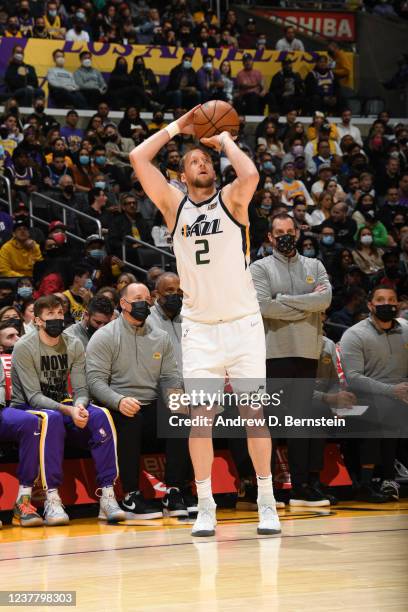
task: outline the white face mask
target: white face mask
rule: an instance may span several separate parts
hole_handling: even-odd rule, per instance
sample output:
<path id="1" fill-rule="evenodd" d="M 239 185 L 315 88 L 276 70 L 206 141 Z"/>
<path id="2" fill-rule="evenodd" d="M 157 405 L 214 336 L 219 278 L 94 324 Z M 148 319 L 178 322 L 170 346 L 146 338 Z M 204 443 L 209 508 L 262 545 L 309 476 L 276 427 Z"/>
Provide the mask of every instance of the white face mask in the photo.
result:
<path id="1" fill-rule="evenodd" d="M 87 68 L 91 67 L 92 63 L 91 59 L 87 58 L 82 61 L 82 66 Z"/>
<path id="2" fill-rule="evenodd" d="M 22 62 L 24 57 L 23 54 L 19 53 L 15 53 L 14 57 L 16 61 Z"/>
<path id="3" fill-rule="evenodd" d="M 55 60 L 57 66 L 59 67 L 63 67 L 65 63 L 65 58 L 62 56 L 57 56 Z"/>
<path id="4" fill-rule="evenodd" d="M 373 237 L 370 235 L 363 235 L 365 236 L 361 236 L 361 240 L 360 238 L 361 244 L 366 245 L 371 245 L 373 241 Z"/>

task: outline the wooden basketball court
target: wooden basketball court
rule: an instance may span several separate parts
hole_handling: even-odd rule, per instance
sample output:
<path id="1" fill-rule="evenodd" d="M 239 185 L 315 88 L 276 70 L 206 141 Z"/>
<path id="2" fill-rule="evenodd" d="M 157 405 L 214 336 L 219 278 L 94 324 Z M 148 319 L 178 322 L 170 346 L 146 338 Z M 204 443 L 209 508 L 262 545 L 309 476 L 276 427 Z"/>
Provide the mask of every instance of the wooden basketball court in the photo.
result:
<path id="1" fill-rule="evenodd" d="M 68 527 L 25 529 L 5 525 L 0 534 L 0 571 L 2 590 L 76 590 L 77 610 L 126 611 L 130 610 L 197 611 L 262 610 L 309 611 L 332 610 L 353 611 L 408 610 L 408 500 L 399 503 L 376 506 L 344 502 L 331 510 L 281 510 L 283 536 L 265 537 L 256 535 L 257 513 L 247 510 L 219 511 L 216 538 L 195 539 L 190 536 L 191 525 L 170 518 L 153 521 L 131 521 L 117 526 L 100 524 L 94 519 L 73 520 Z"/>

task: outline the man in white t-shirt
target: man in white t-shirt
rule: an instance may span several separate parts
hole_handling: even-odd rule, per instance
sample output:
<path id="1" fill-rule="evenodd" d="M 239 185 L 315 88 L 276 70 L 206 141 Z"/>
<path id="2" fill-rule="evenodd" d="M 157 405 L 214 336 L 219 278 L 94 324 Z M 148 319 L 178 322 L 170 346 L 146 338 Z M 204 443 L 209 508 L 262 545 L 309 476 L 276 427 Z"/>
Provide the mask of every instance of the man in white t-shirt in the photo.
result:
<path id="1" fill-rule="evenodd" d="M 348 109 L 344 109 L 341 114 L 342 120 L 337 126 L 338 137 L 340 142 L 345 135 L 351 135 L 355 142 L 361 146 L 363 146 L 363 144 L 360 129 L 352 124 L 351 120 L 352 118 L 352 112 Z"/>

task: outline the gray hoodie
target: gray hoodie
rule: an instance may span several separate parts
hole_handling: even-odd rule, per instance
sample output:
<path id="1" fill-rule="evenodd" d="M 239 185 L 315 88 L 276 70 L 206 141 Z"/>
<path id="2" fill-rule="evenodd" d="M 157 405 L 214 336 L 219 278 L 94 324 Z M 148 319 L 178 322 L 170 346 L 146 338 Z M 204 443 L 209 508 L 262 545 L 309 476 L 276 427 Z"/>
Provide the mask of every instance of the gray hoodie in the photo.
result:
<path id="1" fill-rule="evenodd" d="M 75 82 L 73 73 L 63 68 L 58 67 L 54 67 L 49 69 L 47 73 L 47 78 L 48 82 L 51 87 L 56 88 L 64 89 L 68 91 L 74 91 L 78 90 L 78 86 Z"/>
<path id="2" fill-rule="evenodd" d="M 16 344 L 13 350 L 12 364 L 11 369 L 12 395 L 10 406 L 18 408 L 28 405 L 35 409 L 60 410 L 60 403 L 70 397 L 68 386 L 68 375 L 72 388 L 73 401 L 75 405 L 81 404 L 88 405 L 89 399 L 85 374 L 85 356 L 83 347 L 78 339 L 68 336 L 65 332 L 61 335 L 59 345 L 51 348 L 40 341 L 39 333 L 36 329 L 29 334 L 22 337 Z"/>
<path id="3" fill-rule="evenodd" d="M 81 342 L 85 351 L 86 351 L 89 340 L 90 339 L 82 322 L 82 321 L 77 322 L 79 323 L 74 324 L 67 328 L 66 332 L 65 332 L 68 336 L 76 338 Z"/>
<path id="4" fill-rule="evenodd" d="M 401 319 L 396 320 L 393 328 L 387 332 L 376 327 L 374 322 L 370 317 L 349 328 L 343 335 L 340 342 L 341 361 L 346 379 L 352 391 L 362 394 L 372 394 L 393 397 L 393 388 L 395 384 L 406 381 L 408 374 L 408 321 Z"/>
<path id="5" fill-rule="evenodd" d="M 147 321 L 154 327 L 157 327 L 167 332 L 171 340 L 176 359 L 180 372 L 182 371 L 182 366 L 181 331 L 182 316 L 178 315 L 171 319 L 166 315 L 158 302 L 151 308 L 151 313 Z"/>
<path id="6" fill-rule="evenodd" d="M 132 397 L 144 404 L 150 403 L 158 398 L 160 385 L 165 392 L 169 389 L 181 389 L 182 385 L 169 335 L 163 330 L 154 327 L 147 321 L 143 327 L 136 328 L 130 325 L 122 315 L 117 319 L 112 321 L 102 328 L 95 332 L 88 344 L 86 369 L 88 382 L 92 398 L 98 403 L 111 409 L 118 410 L 119 401 L 125 397 Z"/>
<path id="7" fill-rule="evenodd" d="M 88 90 L 99 90 L 102 94 L 107 90 L 107 86 L 105 81 L 101 73 L 97 70 L 93 68 L 87 68 L 82 66 L 74 72 L 74 78 L 75 82 L 79 89 Z"/>
<path id="8" fill-rule="evenodd" d="M 266 337 L 266 358 L 298 357 L 318 360 L 320 356 L 322 344 L 322 325 L 320 313 L 326 310 L 330 304 L 332 294 L 330 282 L 323 264 L 318 260 L 297 254 L 289 259 L 275 250 L 272 255 L 253 263 L 250 268 L 264 322 Z M 321 292 L 312 293 L 316 285 L 323 285 L 327 288 Z"/>

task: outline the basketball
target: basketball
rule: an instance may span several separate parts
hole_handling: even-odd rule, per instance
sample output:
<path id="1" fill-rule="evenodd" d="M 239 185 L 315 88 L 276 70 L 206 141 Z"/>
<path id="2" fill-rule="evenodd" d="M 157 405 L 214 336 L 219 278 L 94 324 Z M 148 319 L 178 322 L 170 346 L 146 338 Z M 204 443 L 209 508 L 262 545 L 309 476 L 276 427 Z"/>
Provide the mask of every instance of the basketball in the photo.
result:
<path id="1" fill-rule="evenodd" d="M 211 100 L 200 106 L 194 113 L 194 128 L 196 137 L 199 139 L 219 134 L 224 131 L 228 131 L 234 136 L 238 136 L 239 126 L 239 118 L 237 112 L 229 103 L 219 100 Z"/>

